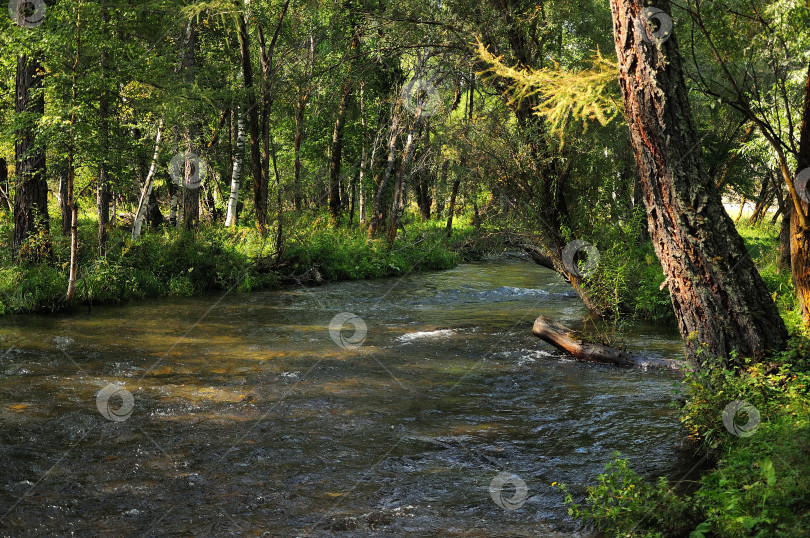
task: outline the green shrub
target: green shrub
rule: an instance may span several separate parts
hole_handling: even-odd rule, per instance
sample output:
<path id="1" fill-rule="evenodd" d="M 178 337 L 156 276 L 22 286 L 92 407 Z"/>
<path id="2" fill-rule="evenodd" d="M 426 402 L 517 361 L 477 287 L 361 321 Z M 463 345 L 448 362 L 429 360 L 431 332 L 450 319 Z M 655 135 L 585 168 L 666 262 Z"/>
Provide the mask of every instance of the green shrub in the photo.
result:
<path id="1" fill-rule="evenodd" d="M 717 469 L 703 477 L 701 487 L 695 496 L 707 516 L 706 522 L 719 536 L 805 536 L 810 525 L 810 481 L 806 480 L 810 472 L 810 376 L 806 372 L 807 340 L 793 338 L 789 350 L 773 357 L 777 362 L 752 364 L 748 359 L 742 362 L 747 366 L 740 371 L 727 370 L 717 361 L 706 360 L 700 373 L 689 373 L 685 382 L 689 395 L 680 417 L 691 437 L 701 442 L 718 457 Z M 754 407 L 759 414 L 759 425 L 749 437 L 735 436 L 724 427 L 722 417 L 725 406 L 734 401 L 743 401 Z M 788 361 L 798 361 L 799 369 Z"/>
<path id="2" fill-rule="evenodd" d="M 49 265 L 19 265 L 0 269 L 0 300 L 3 304 L 2 311 L 7 312 L 31 312 L 39 310 L 55 310 L 60 307 L 67 288 L 67 274 Z"/>
<path id="3" fill-rule="evenodd" d="M 566 486 L 560 486 L 571 515 L 589 522 L 610 536 L 689 536 L 693 538 L 708 536 L 739 537 L 751 536 L 780 537 L 807 536 L 810 528 L 810 422 L 810 377 L 808 365 L 809 340 L 794 336 L 787 351 L 774 355 L 770 361 L 757 363 L 733 356 L 731 362 L 743 366 L 734 370 L 725 367 L 721 360 L 705 358 L 699 371 L 688 371 L 681 386 L 685 400 L 680 417 L 687 434 L 716 464 L 716 468 L 700 478 L 697 490 L 690 496 L 680 495 L 661 477 L 656 484 L 649 484 L 628 467 L 627 460 L 617 459 L 610 463 L 596 485 L 588 488 L 586 500 L 577 504 Z M 723 421 L 724 410 L 734 401 L 744 402 L 757 410 L 752 427 L 742 435 L 730 433 Z M 738 419 L 746 423 L 752 418 L 740 409 Z"/>
<path id="4" fill-rule="evenodd" d="M 682 497 L 676 494 L 663 476 L 654 484 L 650 484 L 629 467 L 627 459 L 622 459 L 617 451 L 613 460 L 606 465 L 604 474 L 599 475 L 597 485 L 587 487 L 587 495 L 583 503 L 576 503 L 566 484 L 554 484 L 564 493 L 569 515 L 591 523 L 601 531 L 611 536 L 622 537 L 636 536 L 645 537 L 683 536 L 694 528 L 701 520 L 700 514 L 694 510 L 690 497 Z"/>

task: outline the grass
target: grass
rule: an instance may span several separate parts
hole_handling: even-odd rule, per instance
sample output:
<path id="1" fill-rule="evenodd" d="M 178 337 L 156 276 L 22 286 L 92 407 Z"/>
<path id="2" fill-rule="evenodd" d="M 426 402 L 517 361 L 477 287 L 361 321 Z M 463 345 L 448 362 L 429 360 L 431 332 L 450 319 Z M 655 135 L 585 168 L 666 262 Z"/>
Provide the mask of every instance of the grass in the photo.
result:
<path id="1" fill-rule="evenodd" d="M 444 222 L 412 222 L 391 246 L 385 239 L 368 240 L 364 228 L 331 228 L 325 216 L 299 215 L 292 232 L 285 240 L 285 246 L 280 263 L 274 264 L 273 240 L 266 241 L 252 228 L 225 229 L 220 226 L 204 225 L 192 232 L 165 227 L 150 231 L 132 242 L 126 228 L 111 231 L 105 256 L 96 256 L 97 222 L 93 215 L 81 219 L 79 225 L 79 275 L 76 286 L 76 303 L 117 303 L 150 297 L 199 295 L 204 292 L 235 288 L 241 291 L 275 288 L 299 275 L 316 271 L 324 281 L 350 280 L 403 275 L 412 271 L 451 268 L 461 259 L 453 247 L 463 243 L 472 232 L 472 227 L 462 219 L 449 240 L 444 232 Z M 60 236 L 52 236 L 53 254 L 51 262 L 37 265 L 15 264 L 11 259 L 10 239 L 12 230 L 7 216 L 0 216 L 0 291 L 0 314 L 54 311 L 64 308 L 63 299 L 67 287 L 69 263 L 69 240 Z M 52 223 L 53 230 L 59 230 L 58 223 Z"/>

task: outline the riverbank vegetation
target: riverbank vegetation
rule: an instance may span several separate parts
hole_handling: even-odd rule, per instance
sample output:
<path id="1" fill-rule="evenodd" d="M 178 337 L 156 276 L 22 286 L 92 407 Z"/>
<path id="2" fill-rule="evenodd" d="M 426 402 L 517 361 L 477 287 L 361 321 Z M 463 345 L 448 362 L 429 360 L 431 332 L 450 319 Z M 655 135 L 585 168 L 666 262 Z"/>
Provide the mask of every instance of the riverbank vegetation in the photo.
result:
<path id="1" fill-rule="evenodd" d="M 460 259 L 474 259 L 484 253 L 465 248 L 473 229 L 462 219 L 453 236 L 448 238 L 443 223 L 426 223 L 413 226 L 392 244 L 382 239 L 368 240 L 364 230 L 347 228 L 335 229 L 321 226 L 322 218 L 303 217 L 299 220 L 295 231 L 290 234 L 284 256 L 276 259 L 267 240 L 252 227 L 245 226 L 228 229 L 204 225 L 193 231 L 168 229 L 145 235 L 136 242 L 129 241 L 128 230 L 115 230 L 110 233 L 106 255 L 99 258 L 91 246 L 79 250 L 79 266 L 74 307 L 126 302 L 131 300 L 167 296 L 192 296 L 215 291 L 254 291 L 292 285 L 316 285 L 326 282 L 400 276 L 414 271 L 448 269 L 456 265 Z M 0 314 L 53 312 L 65 309 L 64 294 L 69 276 L 70 244 L 66 239 L 57 239 L 51 243 L 52 257 L 49 263 L 23 264 L 4 263 L 0 269 Z M 91 245 L 97 228 L 94 219 L 87 218 L 79 223 L 80 245 Z"/>
<path id="2" fill-rule="evenodd" d="M 699 3 L 651 8 L 638 0 L 562 2 L 270 2 L 45 2 L 13 2 L 0 30 L 0 315 L 42 312 L 142 299 L 404 275 L 417 270 L 444 269 L 494 253 L 519 251 L 567 281 L 595 317 L 616 328 L 638 318 L 679 327 L 690 369 L 682 388 L 682 423 L 697 455 L 716 467 L 698 479 L 648 484 L 619 458 L 588 493 L 563 488 L 573 514 L 615 535 L 794 536 L 808 528 L 808 394 L 810 302 L 810 8 L 799 0 L 713 3 L 711 18 Z M 723 415 L 734 401 L 758 416 L 756 434 L 743 437 Z"/>

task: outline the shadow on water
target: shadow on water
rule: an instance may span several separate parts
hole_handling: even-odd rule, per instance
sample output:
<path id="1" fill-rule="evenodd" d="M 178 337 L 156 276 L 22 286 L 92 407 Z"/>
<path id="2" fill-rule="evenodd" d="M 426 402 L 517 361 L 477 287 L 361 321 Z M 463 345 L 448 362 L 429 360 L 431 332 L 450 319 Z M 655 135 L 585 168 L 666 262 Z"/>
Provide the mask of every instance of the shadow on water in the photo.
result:
<path id="1" fill-rule="evenodd" d="M 66 317 L 18 317 L 4 319 L 0 335 L 0 534 L 5 535 L 179 535 L 357 536 L 395 534 L 459 536 L 580 536 L 551 482 L 566 482 L 579 491 L 594 480 L 617 449 L 645 475 L 676 474 L 692 463 L 679 457 L 679 427 L 672 399 L 673 372 L 628 370 L 571 361 L 531 335 L 533 319 L 541 313 L 565 323 L 576 323 L 586 313 L 580 301 L 558 277 L 527 262 L 492 262 L 396 279 L 334 284 L 312 289 L 229 295 L 199 321 L 220 296 L 168 300 L 98 309 Z M 675 331 L 640 325 L 627 341 L 633 351 L 678 358 L 681 344 Z M 504 486 L 504 498 L 523 501 L 517 510 L 501 508 L 489 494 L 492 481 L 502 472 L 517 475 L 526 485 L 525 496 L 514 483 Z M 330 338 L 330 321 L 341 312 L 355 313 L 368 328 L 364 340 L 351 324 Z"/>

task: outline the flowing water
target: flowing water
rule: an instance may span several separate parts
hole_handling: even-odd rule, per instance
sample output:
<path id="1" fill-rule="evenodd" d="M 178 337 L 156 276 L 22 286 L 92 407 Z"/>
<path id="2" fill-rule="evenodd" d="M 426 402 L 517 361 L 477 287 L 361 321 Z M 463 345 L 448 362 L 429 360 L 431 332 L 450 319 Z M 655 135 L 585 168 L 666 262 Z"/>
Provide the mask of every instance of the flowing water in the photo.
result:
<path id="1" fill-rule="evenodd" d="M 0 535 L 188 536 L 192 535 L 297 536 L 584 536 L 568 515 L 554 482 L 566 482 L 577 492 L 594 480 L 617 449 L 645 476 L 674 475 L 690 463 L 680 458 L 677 411 L 672 408 L 674 372 L 634 370 L 574 362 L 531 335 L 531 323 L 540 313 L 576 327 L 586 313 L 580 301 L 559 277 L 529 262 L 502 261 L 463 265 L 447 272 L 415 274 L 397 279 L 331 284 L 317 288 L 155 301 L 83 311 L 67 316 L 5 317 L 0 324 Z M 628 348 L 642 354 L 678 358 L 681 347 L 676 331 L 639 325 L 629 333 Z M 330 322 L 341 312 L 358 316 L 330 335 Z"/>

